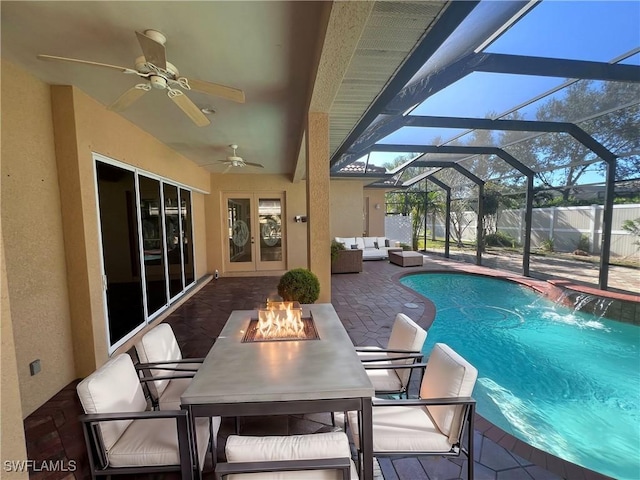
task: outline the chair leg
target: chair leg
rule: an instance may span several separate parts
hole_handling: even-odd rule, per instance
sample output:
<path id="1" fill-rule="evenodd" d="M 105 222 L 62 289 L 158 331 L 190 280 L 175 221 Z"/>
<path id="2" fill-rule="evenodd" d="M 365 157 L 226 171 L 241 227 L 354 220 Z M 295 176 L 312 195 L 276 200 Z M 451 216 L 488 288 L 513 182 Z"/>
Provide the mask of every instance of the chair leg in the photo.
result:
<path id="1" fill-rule="evenodd" d="M 330 412 L 332 426 L 335 427 L 336 425 L 335 420 L 335 416 L 334 412 Z"/>
<path id="2" fill-rule="evenodd" d="M 469 407 L 469 411 L 468 413 L 469 417 L 468 422 L 468 444 L 467 448 L 468 456 L 468 478 L 469 480 L 473 479 L 474 471 L 474 444 L 473 446 L 474 438 L 474 406 L 472 403 Z"/>

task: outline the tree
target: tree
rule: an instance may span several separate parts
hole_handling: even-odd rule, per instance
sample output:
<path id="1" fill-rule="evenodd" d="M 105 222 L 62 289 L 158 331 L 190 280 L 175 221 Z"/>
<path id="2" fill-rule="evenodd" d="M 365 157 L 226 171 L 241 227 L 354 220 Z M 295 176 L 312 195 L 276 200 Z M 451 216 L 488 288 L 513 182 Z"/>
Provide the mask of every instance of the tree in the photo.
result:
<path id="1" fill-rule="evenodd" d="M 634 84 L 615 82 L 578 81 L 563 89 L 563 96 L 549 98 L 536 112 L 536 119 L 543 121 L 575 121 L 586 119 L 578 125 L 614 153 L 638 151 L 640 144 L 640 108 L 636 105 L 622 109 L 617 107 L 637 97 L 639 88 Z M 535 155 L 535 164 L 536 176 L 546 187 L 560 191 L 564 200 L 568 200 L 582 177 L 589 171 L 603 172 L 606 166 L 596 154 L 566 133 L 548 133 L 523 142 L 517 148 L 516 158 L 521 157 L 525 148 Z M 637 174 L 640 169 L 640 154 L 632 154 L 617 161 L 616 179 L 620 180 Z M 606 112 L 614 108 L 618 108 L 614 112 L 594 117 L 594 112 Z"/>

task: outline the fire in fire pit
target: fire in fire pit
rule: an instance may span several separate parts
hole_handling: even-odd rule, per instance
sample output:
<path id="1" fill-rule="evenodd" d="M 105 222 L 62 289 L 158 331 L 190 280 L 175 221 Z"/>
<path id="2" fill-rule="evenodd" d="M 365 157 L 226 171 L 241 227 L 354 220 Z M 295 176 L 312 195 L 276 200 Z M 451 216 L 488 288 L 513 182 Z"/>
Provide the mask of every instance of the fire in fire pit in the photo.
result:
<path id="1" fill-rule="evenodd" d="M 258 309 L 258 318 L 251 320 L 242 341 L 243 343 L 252 342 L 256 342 L 290 340 L 310 340 L 319 339 L 312 317 L 306 318 L 302 318 L 302 310 L 300 306 L 297 302 L 268 302 L 267 307 L 263 309 Z"/>

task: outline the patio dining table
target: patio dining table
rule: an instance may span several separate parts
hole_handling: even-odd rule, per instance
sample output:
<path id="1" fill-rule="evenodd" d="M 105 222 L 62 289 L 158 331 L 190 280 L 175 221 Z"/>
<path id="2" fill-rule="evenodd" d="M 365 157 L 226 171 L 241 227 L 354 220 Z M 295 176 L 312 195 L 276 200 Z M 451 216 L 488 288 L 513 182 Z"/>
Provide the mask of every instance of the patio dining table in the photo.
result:
<path id="1" fill-rule="evenodd" d="M 303 316 L 312 316 L 319 339 L 291 340 L 244 343 L 243 339 L 251 320 L 257 318 L 257 310 L 233 311 L 215 343 L 188 387 L 181 397 L 182 407 L 190 412 L 190 418 L 212 416 L 231 417 L 298 414 L 329 412 L 358 411 L 360 418 L 362 458 L 363 464 L 360 474 L 362 480 L 373 480 L 372 427 L 372 400 L 374 389 L 336 312 L 331 304 L 302 305 Z"/>

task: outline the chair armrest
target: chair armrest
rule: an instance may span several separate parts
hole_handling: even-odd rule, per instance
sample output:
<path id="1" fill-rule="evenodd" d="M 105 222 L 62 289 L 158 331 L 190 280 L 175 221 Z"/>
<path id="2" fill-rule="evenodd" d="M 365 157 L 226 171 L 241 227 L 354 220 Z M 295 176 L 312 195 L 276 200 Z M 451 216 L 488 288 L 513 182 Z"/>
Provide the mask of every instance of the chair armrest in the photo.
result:
<path id="1" fill-rule="evenodd" d="M 246 462 L 223 462 L 216 465 L 215 471 L 221 478 L 229 474 L 248 473 L 271 472 L 297 471 L 304 470 L 326 470 L 333 469 L 343 471 L 343 479 L 348 479 L 351 465 L 349 458 L 344 457 L 342 458 L 333 458 L 306 460 L 268 461 Z"/>
<path id="2" fill-rule="evenodd" d="M 355 347 L 355 350 L 358 352 L 393 353 L 419 354 L 422 352 L 416 350 L 394 349 L 381 348 L 368 346 L 361 346 L 359 347 Z"/>
<path id="3" fill-rule="evenodd" d="M 151 376 L 143 376 L 139 378 L 141 383 L 157 381 L 164 380 L 168 380 L 188 378 L 192 378 L 195 376 L 195 372 L 186 371 L 186 373 L 182 374 L 171 375 Z"/>
<path id="4" fill-rule="evenodd" d="M 361 363 L 367 363 L 385 361 L 405 360 L 412 359 L 419 361 L 423 360 L 423 354 L 406 354 L 408 355 L 390 356 L 381 357 L 367 358 L 360 358 Z"/>
<path id="5" fill-rule="evenodd" d="M 100 414 L 83 414 L 78 416 L 78 420 L 86 423 L 90 422 L 126 420 L 165 418 L 175 418 L 179 419 L 184 418 L 186 422 L 188 415 L 188 410 L 152 410 L 154 411 L 130 412 L 106 413 Z"/>
<path id="6" fill-rule="evenodd" d="M 391 369 L 391 370 L 420 368 L 422 369 L 426 368 L 427 364 L 425 363 L 413 363 L 411 364 L 396 364 L 388 365 L 390 364 L 380 365 L 370 365 L 364 364 L 363 366 L 365 370 L 386 370 Z"/>
<path id="7" fill-rule="evenodd" d="M 372 400 L 372 405 L 376 407 L 393 406 L 417 406 L 450 405 L 471 405 L 477 402 L 471 397 L 447 397 L 445 398 L 417 399 L 402 399 L 398 400 L 392 399 L 380 399 L 376 398 Z"/>

